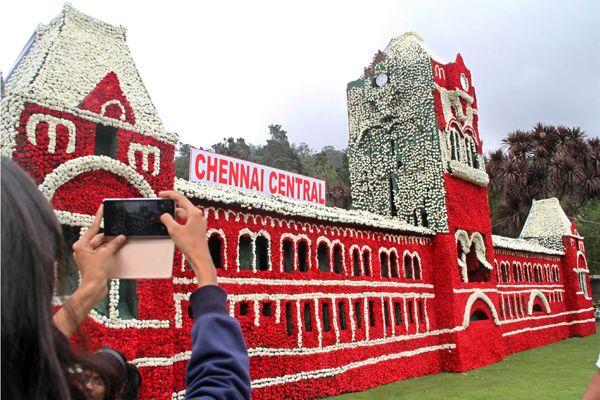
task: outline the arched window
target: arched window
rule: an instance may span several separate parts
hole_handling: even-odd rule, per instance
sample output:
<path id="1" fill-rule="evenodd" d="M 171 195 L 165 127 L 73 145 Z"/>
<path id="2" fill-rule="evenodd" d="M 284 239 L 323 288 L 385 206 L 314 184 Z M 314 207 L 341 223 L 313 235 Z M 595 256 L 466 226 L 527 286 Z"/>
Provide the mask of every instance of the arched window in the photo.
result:
<path id="1" fill-rule="evenodd" d="M 356 248 L 355 247 L 352 253 L 353 265 L 353 275 L 356 276 L 360 276 L 360 253 L 358 249 Z"/>
<path id="2" fill-rule="evenodd" d="M 479 167 L 479 162 L 478 155 L 477 146 L 474 140 L 471 142 L 472 148 L 472 167 L 478 169 Z"/>
<path id="3" fill-rule="evenodd" d="M 398 259 L 396 254 L 395 251 L 390 253 L 390 256 L 389 260 L 391 276 L 394 278 L 398 278 Z"/>
<path id="4" fill-rule="evenodd" d="M 413 279 L 412 259 L 412 258 L 409 254 L 405 254 L 404 257 L 404 268 L 405 278 L 408 279 Z"/>
<path id="5" fill-rule="evenodd" d="M 288 302 L 285 303 L 285 308 L 286 328 L 286 332 L 288 336 L 293 336 L 294 330 L 294 326 L 293 319 L 294 317 L 292 313 L 292 303 L 288 301 Z"/>
<path id="6" fill-rule="evenodd" d="M 508 268 L 508 264 L 506 262 L 502 262 L 501 265 L 502 282 L 508 282 L 509 276 Z"/>
<path id="7" fill-rule="evenodd" d="M 371 266 L 370 255 L 370 251 L 366 250 L 364 250 L 363 253 L 363 270 L 366 276 L 371 276 Z"/>
<path id="8" fill-rule="evenodd" d="M 304 306 L 304 324 L 306 332 L 311 332 L 312 330 L 312 319 L 310 303 L 305 303 Z"/>
<path id="9" fill-rule="evenodd" d="M 298 267 L 301 272 L 305 272 L 308 271 L 308 245 L 306 241 L 304 240 L 300 240 L 297 244 Z"/>
<path id="10" fill-rule="evenodd" d="M 362 315 L 361 302 L 362 301 L 358 300 L 354 302 L 354 312 L 356 323 L 357 330 L 358 329 L 362 329 Z"/>
<path id="11" fill-rule="evenodd" d="M 284 239 L 282 244 L 283 252 L 283 257 L 284 271 L 290 273 L 294 272 L 294 261 L 293 246 L 293 242 L 289 239 Z"/>
<path id="12" fill-rule="evenodd" d="M 320 242 L 317 248 L 317 256 L 318 266 L 320 270 L 324 272 L 328 272 L 330 271 L 329 262 L 329 247 L 327 243 L 323 241 L 321 242 Z"/>
<path id="13" fill-rule="evenodd" d="M 269 270 L 270 266 L 269 249 L 269 239 L 262 235 L 258 235 L 255 240 L 256 254 L 256 266 L 258 270 L 264 271 Z"/>
<path id="14" fill-rule="evenodd" d="M 520 274 L 517 263 L 513 262 L 513 264 L 512 269 L 514 282 L 520 282 Z"/>
<path id="15" fill-rule="evenodd" d="M 481 310 L 476 310 L 471 314 L 470 318 L 470 322 L 485 320 L 488 320 L 489 318 L 487 314 Z"/>
<path id="16" fill-rule="evenodd" d="M 339 301 L 338 304 L 338 317 L 340 322 L 340 326 L 341 330 L 347 330 L 346 312 L 346 308 L 345 301 Z"/>
<path id="17" fill-rule="evenodd" d="M 414 279 L 416 280 L 420 280 L 421 278 L 421 266 L 419 257 L 416 254 L 413 259 L 414 273 Z"/>
<path id="18" fill-rule="evenodd" d="M 343 255 L 342 246 L 339 244 L 335 244 L 333 250 L 333 262 L 334 272 L 338 274 L 342 274 L 343 272 Z"/>
<path id="19" fill-rule="evenodd" d="M 472 152 L 471 141 L 469 137 L 467 136 L 466 135 L 464 139 L 465 141 L 465 150 L 466 160 L 465 160 L 467 165 L 472 166 Z"/>
<path id="20" fill-rule="evenodd" d="M 239 238 L 238 254 L 239 270 L 245 270 L 252 269 L 253 258 L 252 239 L 249 235 L 244 235 Z"/>
<path id="21" fill-rule="evenodd" d="M 209 238 L 208 242 L 209 252 L 214 265 L 217 269 L 223 268 L 223 241 L 221 237 L 218 233 L 213 233 Z"/>
<path id="22" fill-rule="evenodd" d="M 265 271 L 270 269 L 269 245 L 270 241 L 266 233 L 262 230 L 261 233 L 255 234 L 244 229 L 239 236 L 238 247 L 238 264 L 239 270 L 244 270 L 253 269 L 254 271 L 259 270 Z"/>
<path id="23" fill-rule="evenodd" d="M 389 278 L 389 258 L 387 253 L 383 251 L 380 254 L 381 275 L 384 278 Z"/>
<path id="24" fill-rule="evenodd" d="M 329 304 L 325 302 L 322 304 L 323 318 L 323 323 L 324 331 L 328 333 L 331 329 L 330 320 L 331 319 L 330 312 Z"/>

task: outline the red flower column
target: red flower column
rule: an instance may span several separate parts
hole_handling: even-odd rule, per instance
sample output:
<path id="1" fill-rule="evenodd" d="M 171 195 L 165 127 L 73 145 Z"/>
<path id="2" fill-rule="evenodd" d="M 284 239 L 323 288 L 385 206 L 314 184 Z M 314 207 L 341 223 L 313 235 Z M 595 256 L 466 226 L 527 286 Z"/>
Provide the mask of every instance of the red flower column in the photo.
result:
<path id="1" fill-rule="evenodd" d="M 562 238 L 565 254 L 562 259 L 561 268 L 561 272 L 564 283 L 564 295 L 565 307 L 567 312 L 588 309 L 588 311 L 568 314 L 568 319 L 570 336 L 585 336 L 590 335 L 596 332 L 596 327 L 592 305 L 591 287 L 589 277 L 589 272 L 585 274 L 585 288 L 582 288 L 588 292 L 583 294 L 578 272 L 582 270 L 587 270 L 587 260 L 582 237 L 568 235 Z M 587 322 L 581 322 L 587 320 Z"/>

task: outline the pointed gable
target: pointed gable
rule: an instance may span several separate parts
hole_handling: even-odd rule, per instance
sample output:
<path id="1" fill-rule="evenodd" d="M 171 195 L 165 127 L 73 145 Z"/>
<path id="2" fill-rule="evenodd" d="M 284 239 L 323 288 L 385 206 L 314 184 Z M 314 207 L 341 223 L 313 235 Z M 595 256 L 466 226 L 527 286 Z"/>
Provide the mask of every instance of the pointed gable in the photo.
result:
<path id="1" fill-rule="evenodd" d="M 141 78 L 127 45 L 125 28 L 100 21 L 78 11 L 67 3 L 61 13 L 48 24 L 38 26 L 31 43 L 7 78 L 5 96 L 19 101 L 26 100 L 52 109 L 69 111 L 86 118 L 86 114 L 102 121 L 102 105 L 106 106 L 104 117 L 111 119 L 109 123 L 114 126 L 148 135 L 169 143 L 175 143 L 176 135 L 165 131 L 162 122 Z"/>
<path id="2" fill-rule="evenodd" d="M 108 118 L 124 121 L 134 125 L 135 123 L 135 116 L 132 108 L 129 102 L 123 92 L 120 85 L 119 79 L 116 72 L 109 72 L 85 98 L 78 108 L 90 111 L 94 113 L 99 114 Z"/>

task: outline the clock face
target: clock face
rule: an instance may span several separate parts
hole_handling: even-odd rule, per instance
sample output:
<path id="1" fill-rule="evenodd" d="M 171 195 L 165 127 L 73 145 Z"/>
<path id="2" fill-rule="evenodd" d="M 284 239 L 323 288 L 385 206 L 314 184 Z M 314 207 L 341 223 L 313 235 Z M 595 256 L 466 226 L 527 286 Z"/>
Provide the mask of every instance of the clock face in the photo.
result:
<path id="1" fill-rule="evenodd" d="M 468 79 L 464 73 L 463 72 L 460 76 L 460 79 L 461 85 L 464 91 L 468 91 L 469 89 L 469 84 Z"/>
<path id="2" fill-rule="evenodd" d="M 381 87 L 385 85 L 388 81 L 388 77 L 386 74 L 382 73 L 378 75 L 377 75 L 375 79 L 375 82 L 378 87 Z"/>

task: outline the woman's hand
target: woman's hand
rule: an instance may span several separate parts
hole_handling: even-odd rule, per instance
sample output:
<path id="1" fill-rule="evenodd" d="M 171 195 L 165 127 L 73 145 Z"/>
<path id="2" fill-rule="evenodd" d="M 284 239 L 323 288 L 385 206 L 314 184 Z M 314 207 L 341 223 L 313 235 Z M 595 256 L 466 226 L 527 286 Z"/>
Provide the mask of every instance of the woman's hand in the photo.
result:
<path id="1" fill-rule="evenodd" d="M 126 238 L 121 235 L 115 238 L 108 239 L 102 234 L 98 233 L 103 214 L 102 206 L 100 207 L 93 222 L 89 228 L 73 246 L 73 257 L 81 272 L 81 282 L 79 286 L 66 303 L 53 317 L 54 324 L 65 336 L 70 337 L 84 320 L 89 312 L 108 292 L 108 281 L 112 267 L 114 254 L 125 244 Z"/>
<path id="2" fill-rule="evenodd" d="M 196 275 L 199 287 L 206 285 L 217 285 L 217 277 L 216 270 L 211 258 L 206 237 L 206 219 L 202 211 L 196 207 L 184 196 L 174 191 L 163 191 L 158 195 L 162 198 L 166 198 L 174 200 L 180 207 L 176 211 L 176 217 L 185 222 L 182 224 L 178 223 L 170 214 L 166 213 L 161 216 L 161 222 L 166 226 L 170 236 L 189 262 Z"/>
<path id="3" fill-rule="evenodd" d="M 108 287 L 107 285 L 111 270 L 113 266 L 113 257 L 118 250 L 125 244 L 126 240 L 125 236 L 121 235 L 108 239 L 102 233 L 98 233 L 103 215 L 102 205 L 98 210 L 93 222 L 87 231 L 73 245 L 73 258 L 79 269 L 81 276 L 81 287 L 92 289 L 96 289 L 98 292 L 96 303 L 107 294 Z"/>

